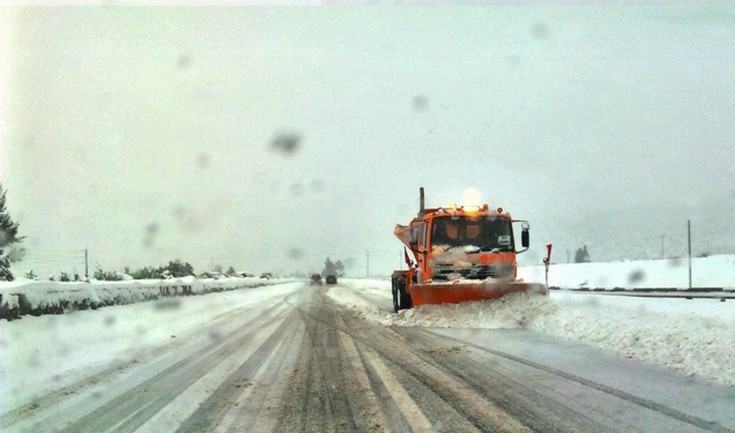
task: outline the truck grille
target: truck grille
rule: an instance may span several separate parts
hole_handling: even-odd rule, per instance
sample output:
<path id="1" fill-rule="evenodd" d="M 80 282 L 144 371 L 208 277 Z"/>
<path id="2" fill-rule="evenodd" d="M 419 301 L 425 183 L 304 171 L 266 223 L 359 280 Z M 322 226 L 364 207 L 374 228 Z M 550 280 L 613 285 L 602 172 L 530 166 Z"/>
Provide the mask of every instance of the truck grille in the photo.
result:
<path id="1" fill-rule="evenodd" d="M 487 265 L 476 265 L 469 267 L 456 268 L 451 266 L 436 265 L 432 267 L 432 280 L 449 280 L 451 275 L 453 280 L 459 275 L 461 279 L 475 279 L 479 280 L 489 278 L 503 278 L 512 277 L 513 273 L 513 264 L 491 264 Z"/>

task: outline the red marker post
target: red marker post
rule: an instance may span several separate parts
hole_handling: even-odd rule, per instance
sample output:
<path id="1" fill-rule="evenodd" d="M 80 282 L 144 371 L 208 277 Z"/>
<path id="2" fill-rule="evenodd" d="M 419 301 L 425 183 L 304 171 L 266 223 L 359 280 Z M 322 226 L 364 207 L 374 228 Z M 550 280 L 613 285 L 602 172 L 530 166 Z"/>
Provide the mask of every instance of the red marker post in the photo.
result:
<path id="1" fill-rule="evenodd" d="M 543 261 L 545 268 L 545 283 L 548 289 L 548 274 L 550 263 L 550 257 L 552 248 L 552 244 L 548 243 L 546 246 L 547 250 L 547 254 Z"/>

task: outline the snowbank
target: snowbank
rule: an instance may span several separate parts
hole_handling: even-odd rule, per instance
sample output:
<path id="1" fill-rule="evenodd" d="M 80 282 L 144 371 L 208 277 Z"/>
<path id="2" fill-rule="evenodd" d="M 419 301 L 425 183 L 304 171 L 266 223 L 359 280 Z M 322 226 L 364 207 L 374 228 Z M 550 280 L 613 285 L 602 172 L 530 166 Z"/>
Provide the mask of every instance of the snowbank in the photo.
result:
<path id="1" fill-rule="evenodd" d="M 128 304 L 174 296 L 190 295 L 258 287 L 266 285 L 283 283 L 291 280 L 276 279 L 272 280 L 253 278 L 198 279 L 193 277 L 159 280 L 107 281 L 94 281 L 90 283 L 78 282 L 27 281 L 0 282 L 0 319 L 13 319 L 23 315 L 60 314 L 70 311 L 79 310 L 94 309 L 105 306 Z"/>
<path id="2" fill-rule="evenodd" d="M 688 288 L 688 259 L 678 259 L 634 261 L 627 262 L 552 264 L 549 271 L 549 286 L 567 288 L 590 287 L 611 288 L 618 287 L 633 288 L 656 287 Z M 692 258 L 692 286 L 697 287 L 712 287 L 735 288 L 735 255 L 717 255 L 708 257 Z M 544 266 L 518 268 L 518 276 L 528 281 L 544 281 Z"/>
<path id="3" fill-rule="evenodd" d="M 346 281 L 344 286 L 329 289 L 328 296 L 351 309 L 355 314 L 388 326 L 411 326 L 453 328 L 507 329 L 527 329 L 583 342 L 598 348 L 617 352 L 625 356 L 676 369 L 691 375 L 702 376 L 722 383 L 735 385 L 735 303 L 723 303 L 708 299 L 692 300 L 648 299 L 601 296 L 589 293 L 554 292 L 548 297 L 517 293 L 495 300 L 421 306 L 394 314 L 390 309 L 391 290 L 389 281 Z"/>

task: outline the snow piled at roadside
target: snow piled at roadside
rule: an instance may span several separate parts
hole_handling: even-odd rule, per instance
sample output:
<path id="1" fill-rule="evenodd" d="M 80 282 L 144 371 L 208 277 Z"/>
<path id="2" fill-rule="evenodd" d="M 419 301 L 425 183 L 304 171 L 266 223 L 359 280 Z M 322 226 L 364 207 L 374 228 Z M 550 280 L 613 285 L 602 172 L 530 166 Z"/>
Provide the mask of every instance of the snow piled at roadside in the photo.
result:
<path id="1" fill-rule="evenodd" d="M 722 303 L 711 300 L 698 300 L 696 312 L 689 311 L 694 301 L 678 300 L 636 299 L 634 303 L 630 298 L 607 297 L 591 294 L 562 294 L 552 293 L 551 297 L 522 294 L 511 294 L 497 300 L 466 302 L 458 304 L 424 305 L 395 314 L 385 305 L 381 307 L 363 297 L 390 299 L 390 283 L 382 281 L 347 282 L 347 287 L 335 287 L 329 290 L 328 295 L 360 316 L 387 326 L 413 326 L 446 328 L 525 329 L 579 341 L 601 349 L 614 351 L 628 357 L 642 360 L 735 386 L 735 303 Z M 706 317 L 708 310 L 713 313 Z"/>
<path id="2" fill-rule="evenodd" d="M 214 279 L 198 279 L 194 277 L 184 277 L 164 280 L 101 281 L 83 282 L 61 282 L 24 280 L 11 282 L 0 282 L 0 318 L 4 318 L 3 312 L 16 311 L 17 315 L 54 312 L 93 308 L 103 306 L 129 304 L 171 296 L 179 296 L 185 294 L 199 294 L 251 288 L 293 281 L 289 279 L 232 278 Z"/>

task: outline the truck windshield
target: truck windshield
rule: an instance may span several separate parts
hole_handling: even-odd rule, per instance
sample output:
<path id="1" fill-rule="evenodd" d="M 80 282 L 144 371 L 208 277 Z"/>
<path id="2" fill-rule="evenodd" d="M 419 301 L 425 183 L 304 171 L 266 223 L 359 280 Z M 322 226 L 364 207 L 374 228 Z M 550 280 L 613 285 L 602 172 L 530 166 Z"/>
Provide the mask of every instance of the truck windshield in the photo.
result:
<path id="1" fill-rule="evenodd" d="M 432 248 L 439 247 L 446 249 L 457 247 L 476 247 L 478 251 L 513 251 L 511 221 L 505 217 L 476 218 L 464 217 L 455 218 L 447 217 L 434 218 L 431 233 L 431 240 Z"/>

